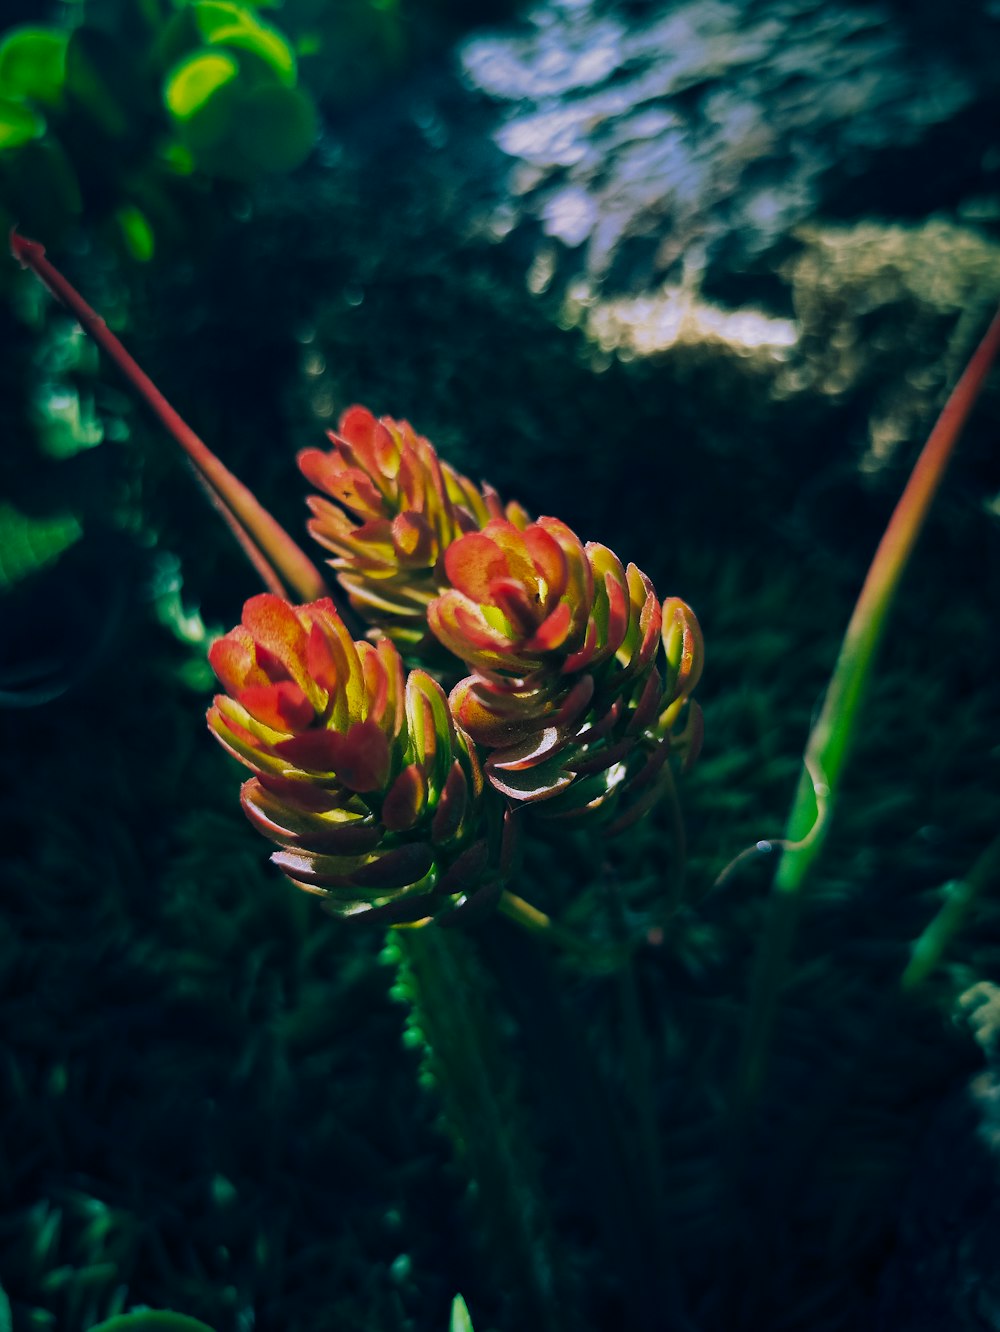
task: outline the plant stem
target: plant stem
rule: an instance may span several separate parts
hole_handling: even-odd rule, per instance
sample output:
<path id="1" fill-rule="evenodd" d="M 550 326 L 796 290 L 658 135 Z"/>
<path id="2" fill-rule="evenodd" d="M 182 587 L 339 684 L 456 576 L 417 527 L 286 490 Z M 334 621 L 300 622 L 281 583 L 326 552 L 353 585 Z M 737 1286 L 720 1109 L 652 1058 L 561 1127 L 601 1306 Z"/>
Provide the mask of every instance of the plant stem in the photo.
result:
<path id="1" fill-rule="evenodd" d="M 976 899 L 983 890 L 1000 877 L 1000 834 L 977 860 L 967 875 L 946 885 L 944 902 L 937 913 L 914 943 L 909 962 L 900 980 L 900 989 L 905 994 L 911 993 L 924 983 L 940 962 L 946 950 L 962 927 Z"/>
<path id="2" fill-rule="evenodd" d="M 10 238 L 11 251 L 23 266 L 31 269 L 48 290 L 72 313 L 89 337 L 104 351 L 187 456 L 206 492 L 269 590 L 284 596 L 286 588 L 301 600 L 310 601 L 330 594 L 322 574 L 250 490 L 220 461 L 172 407 L 99 316 L 45 256 L 43 245 L 12 232 Z"/>
<path id="3" fill-rule="evenodd" d="M 411 1031 L 417 1033 L 428 1067 L 440 1093 L 448 1125 L 472 1183 L 491 1254 L 499 1260 L 523 1313 L 530 1313 L 530 1325 L 544 1332 L 558 1332 L 574 1323 L 568 1310 L 564 1311 L 556 1289 L 556 1269 L 543 1202 L 544 1195 L 534 1169 L 533 1150 L 520 1126 L 516 1069 L 501 1042 L 485 980 L 471 960 L 465 938 L 431 925 L 393 931 L 390 947 L 400 950 L 400 985 L 411 1005 Z"/>
<path id="4" fill-rule="evenodd" d="M 542 938 L 574 954 L 579 958 L 589 960 L 601 971 L 615 971 L 629 955 L 630 949 L 627 942 L 617 945 L 604 945 L 596 944 L 559 924 L 544 912 L 509 890 L 504 889 L 497 905 L 497 910 L 529 933 Z"/>
<path id="5" fill-rule="evenodd" d="M 749 1013 L 738 1067 L 736 1105 L 744 1109 L 757 1098 L 762 1084 L 777 1001 L 794 938 L 799 902 L 810 869 L 825 842 L 829 826 L 828 815 L 837 792 L 892 600 L 961 432 L 1000 347 L 1000 316 L 998 312 L 948 399 L 916 463 L 879 544 L 852 614 L 820 713 L 807 742 L 803 772 L 786 826 L 785 847 L 775 877 L 770 914 L 755 962 Z"/>

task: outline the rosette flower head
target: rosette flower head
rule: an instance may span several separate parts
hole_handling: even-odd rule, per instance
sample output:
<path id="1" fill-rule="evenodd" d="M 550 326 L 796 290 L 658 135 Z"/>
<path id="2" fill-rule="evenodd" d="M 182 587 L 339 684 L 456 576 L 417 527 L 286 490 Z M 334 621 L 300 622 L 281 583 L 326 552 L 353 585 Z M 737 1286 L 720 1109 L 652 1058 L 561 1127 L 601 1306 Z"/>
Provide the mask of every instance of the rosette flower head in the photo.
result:
<path id="1" fill-rule="evenodd" d="M 545 517 L 522 528 L 494 519 L 479 532 L 460 537 L 444 554 L 450 587 L 429 606 L 428 621 L 435 635 L 472 670 L 453 690 L 450 699 L 456 719 L 475 741 L 492 751 L 484 767 L 492 786 L 518 802 L 550 801 L 549 813 L 595 812 L 637 808 L 638 792 L 645 791 L 643 809 L 667 779 L 663 769 L 677 722 L 700 668 L 700 639 L 692 612 L 675 600 L 669 602 L 671 625 L 666 673 L 658 666 L 664 613 L 649 579 L 634 564 L 625 568 L 611 550 L 594 542 L 585 544 L 559 520 Z"/>
<path id="2" fill-rule="evenodd" d="M 490 840 L 483 817 L 483 779 L 473 748 L 453 722 L 441 687 L 422 670 L 405 673 L 397 650 L 389 640 L 353 642 L 329 599 L 294 608 L 278 597 L 265 593 L 246 602 L 241 624 L 213 645 L 209 659 L 226 692 L 217 696 L 208 716 L 209 726 L 226 749 L 254 772 L 241 791 L 245 812 L 258 829 L 282 848 L 271 859 L 298 885 L 324 896 L 331 911 L 341 916 L 378 915 L 395 922 L 416 920 L 500 894 L 504 851 L 499 832 Z"/>
<path id="3" fill-rule="evenodd" d="M 441 554 L 461 535 L 475 530 L 503 512 L 495 492 L 479 488 L 440 459 L 432 445 L 406 422 L 374 417 L 367 409 L 355 405 L 342 416 L 337 433 L 329 433 L 332 450 L 307 449 L 298 456 L 302 473 L 324 494 L 310 497 L 310 533 L 335 556 L 330 562 L 358 614 L 400 642 L 411 645 L 425 639 L 427 605 L 439 591 Z M 511 505 L 508 515 L 525 522 L 520 510 Z"/>
<path id="4" fill-rule="evenodd" d="M 434 634 L 454 655 L 485 674 L 524 679 L 557 657 L 568 660 L 584 646 L 595 584 L 585 548 L 573 532 L 557 519 L 543 517 L 521 529 L 506 519 L 491 519 L 480 532 L 468 534 L 449 546 L 444 557 L 449 587 L 429 607 L 428 619 Z"/>

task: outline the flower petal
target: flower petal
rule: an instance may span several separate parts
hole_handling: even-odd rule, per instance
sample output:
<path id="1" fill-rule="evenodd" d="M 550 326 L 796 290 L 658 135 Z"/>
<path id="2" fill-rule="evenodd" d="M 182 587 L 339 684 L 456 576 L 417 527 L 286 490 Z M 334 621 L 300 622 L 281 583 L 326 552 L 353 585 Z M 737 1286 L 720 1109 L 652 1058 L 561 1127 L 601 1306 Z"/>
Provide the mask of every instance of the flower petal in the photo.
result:
<path id="1" fill-rule="evenodd" d="M 427 780 L 421 768 L 416 764 L 410 764 L 400 772 L 390 788 L 382 804 L 381 819 L 386 828 L 395 832 L 407 830 L 413 826 L 423 811 L 427 796 Z"/>
<path id="2" fill-rule="evenodd" d="M 473 532 L 461 537 L 450 545 L 445 552 L 445 569 L 449 582 L 453 588 L 462 593 L 474 603 L 489 603 L 492 599 L 491 587 L 495 580 L 509 575 L 510 571 L 506 557 L 494 541 L 482 532 Z"/>
<path id="3" fill-rule="evenodd" d="M 547 762 L 519 771 L 498 770 L 493 765 L 493 757 L 486 759 L 485 771 L 489 781 L 497 791 L 518 802 L 531 803 L 548 799 L 560 793 L 574 781 L 574 774 L 563 769 L 558 753 Z"/>
<path id="4" fill-rule="evenodd" d="M 536 631 L 523 645 L 523 650 L 529 652 L 541 651 L 546 652 L 557 650 L 563 646 L 573 625 L 573 610 L 567 601 L 561 601 L 556 608 L 538 627 Z"/>
<path id="5" fill-rule="evenodd" d="M 252 717 L 277 731 L 296 732 L 303 730 L 315 720 L 315 712 L 313 706 L 298 685 L 291 681 L 283 681 L 276 684 L 251 685 L 236 693 L 236 701 L 242 705 Z"/>
<path id="6" fill-rule="evenodd" d="M 291 677 L 304 689 L 306 680 L 305 659 L 307 633 L 292 607 L 280 597 L 270 593 L 263 593 L 249 599 L 244 605 L 242 621 L 244 627 L 258 645 L 280 662 Z"/>
<path id="7" fill-rule="evenodd" d="M 468 782 L 459 761 L 455 759 L 446 780 L 431 825 L 431 833 L 432 841 L 437 844 L 447 842 L 457 834 L 463 822 L 469 804 L 469 795 Z"/>
<path id="8" fill-rule="evenodd" d="M 382 789 L 388 776 L 390 761 L 390 749 L 388 737 L 374 722 L 365 721 L 353 724 L 343 735 L 331 730 L 309 731 L 274 745 L 275 753 L 304 770 L 335 776 L 343 785 L 356 792 L 363 793 Z"/>

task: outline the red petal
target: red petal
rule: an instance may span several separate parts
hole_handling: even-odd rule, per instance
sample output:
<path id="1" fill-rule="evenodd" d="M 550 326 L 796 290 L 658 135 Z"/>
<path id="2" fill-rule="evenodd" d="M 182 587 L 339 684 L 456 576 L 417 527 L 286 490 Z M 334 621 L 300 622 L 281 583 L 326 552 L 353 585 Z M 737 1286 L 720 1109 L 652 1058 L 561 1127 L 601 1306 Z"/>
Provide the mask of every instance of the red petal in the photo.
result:
<path id="1" fill-rule="evenodd" d="M 641 611 L 639 620 L 640 640 L 632 662 L 636 669 L 640 670 L 651 662 L 655 655 L 662 628 L 662 612 L 655 593 L 651 591 L 648 595 Z"/>
<path id="2" fill-rule="evenodd" d="M 491 601 L 504 615 L 519 636 L 531 635 L 536 629 L 543 610 L 538 592 L 533 588 L 528 588 L 514 579 L 506 576 L 494 580 L 491 586 Z"/>
<path id="3" fill-rule="evenodd" d="M 497 750 L 487 761 L 490 772 L 518 772 L 534 767 L 550 758 L 563 749 L 569 736 L 569 732 L 554 726 L 547 726 L 519 744 Z"/>
<path id="4" fill-rule="evenodd" d="M 543 580 L 550 595 L 553 599 L 561 597 L 566 587 L 568 579 L 568 564 L 566 552 L 547 527 L 541 523 L 528 525 L 523 531 L 522 538 L 537 570 Z M 545 520 L 550 523 L 556 520 Z"/>
<path id="5" fill-rule="evenodd" d="M 524 651 L 551 651 L 562 647 L 572 626 L 573 620 L 573 612 L 568 602 L 562 601 L 538 628 L 534 635 L 523 644 Z"/>
<path id="6" fill-rule="evenodd" d="M 337 764 L 343 749 L 343 737 L 338 732 L 324 729 L 315 729 L 277 743 L 274 747 L 276 753 L 303 771 L 337 777 Z"/>
<path id="7" fill-rule="evenodd" d="M 328 695 L 333 695 L 337 687 L 338 679 L 337 663 L 329 641 L 318 624 L 313 622 L 310 630 L 306 654 L 306 663 L 309 674 Z"/>
<path id="8" fill-rule="evenodd" d="M 431 825 L 431 837 L 436 844 L 450 840 L 458 831 L 464 818 L 468 805 L 468 783 L 459 761 L 455 759 L 450 770 L 440 797 Z"/>
<path id="9" fill-rule="evenodd" d="M 267 593 L 250 598 L 243 607 L 243 624 L 256 643 L 280 662 L 287 672 L 302 685 L 305 672 L 304 664 L 307 641 L 307 633 L 292 607 L 280 597 Z M 258 653 L 258 662 L 262 664 L 262 654 Z"/>
<path id="10" fill-rule="evenodd" d="M 616 577 L 610 571 L 605 574 L 604 581 L 608 599 L 608 623 L 606 645 L 612 652 L 616 651 L 624 639 L 628 629 L 629 619 L 629 607 L 625 589 Z"/>
<path id="11" fill-rule="evenodd" d="M 434 537 L 430 527 L 426 520 L 421 514 L 410 512 L 399 513 L 393 520 L 391 529 L 393 545 L 397 554 L 415 563 L 431 561 L 434 550 Z"/>
<path id="12" fill-rule="evenodd" d="M 427 611 L 428 625 L 433 633 L 447 650 L 466 662 L 478 659 L 484 654 L 491 663 L 504 662 L 516 645 L 487 623 L 478 606 L 459 591 L 448 590 L 431 602 Z"/>
<path id="13" fill-rule="evenodd" d="M 496 579 L 508 576 L 510 572 L 505 555 L 489 537 L 480 532 L 474 532 L 461 537 L 450 545 L 445 552 L 445 567 L 448 579 L 452 586 L 478 604 L 487 604 L 492 600 L 491 584 Z"/>
<path id="14" fill-rule="evenodd" d="M 692 610 L 678 598 L 669 598 L 663 604 L 662 638 L 668 662 L 671 669 L 668 678 L 674 676 L 673 697 L 682 697 L 692 693 L 700 678 L 704 659 L 704 644 L 699 624 Z"/>
<path id="15" fill-rule="evenodd" d="M 519 716 L 515 710 L 505 715 L 500 715 L 485 705 L 479 691 L 480 684 L 476 677 L 471 676 L 459 682 L 452 690 L 449 699 L 452 711 L 460 726 L 478 743 L 490 748 L 518 744 L 538 731 L 539 725 L 538 717 L 534 710 Z"/>
<path id="16" fill-rule="evenodd" d="M 260 786 L 283 807 L 288 807 L 307 812 L 326 812 L 341 808 L 355 797 L 339 789 L 331 790 L 306 779 L 267 773 L 261 773 L 257 779 Z"/>
<path id="17" fill-rule="evenodd" d="M 332 731 L 311 731 L 274 745 L 275 752 L 302 768 L 320 773 L 333 773 L 345 787 L 360 793 L 383 789 L 390 767 L 390 749 L 388 737 L 374 722 L 364 721 L 351 726 L 345 735 Z"/>
<path id="18" fill-rule="evenodd" d="M 361 660 L 368 702 L 367 716 L 370 721 L 381 725 L 389 699 L 389 679 L 385 662 L 372 644 L 360 641 L 357 646 L 358 655 Z"/>
<path id="19" fill-rule="evenodd" d="M 374 722 L 364 721 L 351 726 L 344 739 L 343 750 L 337 764 L 337 777 L 349 788 L 359 792 L 365 792 L 383 789 L 389 773 L 391 756 L 389 738 Z"/>
<path id="20" fill-rule="evenodd" d="M 309 813 L 284 803 L 255 777 L 244 783 L 241 793 L 241 803 L 247 816 L 257 829 L 271 840 L 316 852 L 329 852 L 345 855 L 365 854 L 375 849 L 382 835 L 376 824 L 360 817 L 331 820 L 317 813 Z"/>
<path id="21" fill-rule="evenodd" d="M 412 827 L 422 812 L 427 796 L 427 782 L 422 770 L 415 764 L 411 764 L 402 770 L 390 788 L 382 805 L 381 819 L 386 828 L 395 832 L 403 831 Z"/>
<path id="22" fill-rule="evenodd" d="M 514 800 L 527 803 L 548 799 L 558 794 L 573 782 L 574 775 L 562 768 L 558 754 L 548 762 L 519 772 L 494 771 L 492 758 L 487 759 L 485 766 L 487 777 L 496 790 Z"/>
<path id="23" fill-rule="evenodd" d="M 208 726 L 225 749 L 234 757 L 259 774 L 268 770 L 276 772 L 284 768 L 282 761 L 270 754 L 261 740 L 231 715 L 231 708 L 244 712 L 226 696 L 219 695 L 207 714 Z"/>
<path id="24" fill-rule="evenodd" d="M 495 519 L 488 522 L 483 529 L 483 535 L 490 539 L 505 557 L 509 576 L 529 589 L 536 589 L 539 579 L 539 572 L 526 543 L 525 535 L 512 524 L 504 520 Z"/>
<path id="25" fill-rule="evenodd" d="M 215 673 L 226 692 L 233 696 L 249 683 L 266 684 L 268 679 L 256 664 L 252 637 L 243 627 L 239 626 L 214 642 L 209 649 L 208 658 Z"/>
<path id="26" fill-rule="evenodd" d="M 299 686 L 289 680 L 271 685 L 251 685 L 236 694 L 236 700 L 257 720 L 277 731 L 288 733 L 302 731 L 315 720 L 314 708 Z"/>

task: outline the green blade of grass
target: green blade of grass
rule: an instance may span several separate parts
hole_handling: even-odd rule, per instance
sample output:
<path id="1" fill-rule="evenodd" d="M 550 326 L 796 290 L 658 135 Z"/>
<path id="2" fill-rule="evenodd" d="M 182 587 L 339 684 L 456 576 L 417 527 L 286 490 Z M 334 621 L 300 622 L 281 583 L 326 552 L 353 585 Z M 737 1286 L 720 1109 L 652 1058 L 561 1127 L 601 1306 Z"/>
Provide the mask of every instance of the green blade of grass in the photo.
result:
<path id="1" fill-rule="evenodd" d="M 892 601 L 961 432 L 1000 348 L 1000 316 L 998 312 L 948 399 L 916 463 L 879 544 L 853 611 L 820 713 L 807 742 L 802 775 L 787 823 L 782 855 L 775 877 L 770 913 L 755 960 L 748 1017 L 738 1067 L 735 1105 L 744 1110 L 757 1098 L 763 1081 L 778 995 L 793 942 L 799 906 L 808 875 L 824 843 L 833 808 Z"/>

